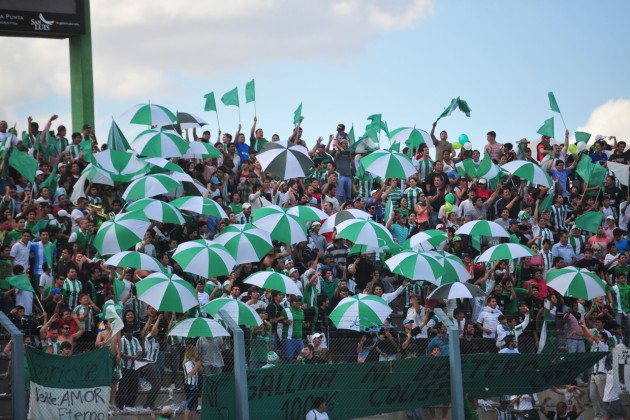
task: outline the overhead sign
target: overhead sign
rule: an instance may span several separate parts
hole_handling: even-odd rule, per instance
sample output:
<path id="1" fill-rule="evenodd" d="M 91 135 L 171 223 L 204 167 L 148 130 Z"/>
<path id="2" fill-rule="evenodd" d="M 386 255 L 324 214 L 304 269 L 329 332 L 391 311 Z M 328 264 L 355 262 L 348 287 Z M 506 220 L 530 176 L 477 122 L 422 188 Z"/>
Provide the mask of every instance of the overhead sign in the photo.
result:
<path id="1" fill-rule="evenodd" d="M 0 0 L 0 36 L 40 37 L 47 38 L 66 38 L 85 34 L 85 9 L 83 0 Z"/>

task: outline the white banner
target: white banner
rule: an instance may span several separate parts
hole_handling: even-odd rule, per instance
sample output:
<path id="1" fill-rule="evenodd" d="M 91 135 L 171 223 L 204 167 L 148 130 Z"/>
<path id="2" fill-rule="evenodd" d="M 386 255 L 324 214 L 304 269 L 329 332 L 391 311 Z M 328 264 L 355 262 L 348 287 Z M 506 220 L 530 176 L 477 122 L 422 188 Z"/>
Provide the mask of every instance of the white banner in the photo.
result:
<path id="1" fill-rule="evenodd" d="M 622 345 L 615 345 L 612 354 L 612 365 L 615 382 L 619 384 L 620 393 L 630 393 L 630 349 Z"/>
<path id="2" fill-rule="evenodd" d="M 108 386 L 89 388 L 75 389 L 67 389 L 46 387 L 33 382 L 31 382 L 30 393 L 30 404 L 28 418 L 33 420 L 48 419 L 54 419 L 65 420 L 71 419 L 84 420 L 108 420 L 108 406 L 110 399 L 110 394 L 111 388 Z"/>

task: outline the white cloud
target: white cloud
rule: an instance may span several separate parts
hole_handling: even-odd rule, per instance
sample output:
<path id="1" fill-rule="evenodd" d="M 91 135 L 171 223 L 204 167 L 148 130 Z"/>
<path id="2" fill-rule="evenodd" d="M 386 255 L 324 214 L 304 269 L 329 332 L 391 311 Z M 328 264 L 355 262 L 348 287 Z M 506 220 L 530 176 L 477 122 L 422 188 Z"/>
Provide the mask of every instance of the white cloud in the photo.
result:
<path id="1" fill-rule="evenodd" d="M 576 131 L 584 131 L 592 134 L 592 140 L 596 134 L 601 134 L 605 136 L 617 136 L 618 140 L 630 141 L 630 99 L 621 98 L 617 99 L 612 99 L 594 109 L 589 117 L 588 122 L 584 125 L 576 129 Z"/>

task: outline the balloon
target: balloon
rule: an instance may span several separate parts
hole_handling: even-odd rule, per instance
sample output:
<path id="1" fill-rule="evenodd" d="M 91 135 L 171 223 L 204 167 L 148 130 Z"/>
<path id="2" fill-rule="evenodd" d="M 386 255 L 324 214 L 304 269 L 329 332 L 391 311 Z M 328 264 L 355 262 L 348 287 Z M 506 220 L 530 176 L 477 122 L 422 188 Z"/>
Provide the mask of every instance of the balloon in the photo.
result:
<path id="1" fill-rule="evenodd" d="M 453 194 L 452 193 L 448 193 L 445 197 L 445 201 L 448 203 L 453 204 L 455 202 L 455 198 Z"/>
<path id="2" fill-rule="evenodd" d="M 455 150 L 457 150 L 461 148 L 462 148 L 462 144 L 456 141 L 452 144 L 452 148 Z"/>
<path id="3" fill-rule="evenodd" d="M 447 202 L 445 204 L 445 208 L 446 212 L 451 212 L 453 209 L 453 205 L 451 203 Z"/>
<path id="4" fill-rule="evenodd" d="M 575 155 L 577 151 L 577 144 L 574 143 L 569 145 L 568 150 L 571 154 Z"/>
<path id="5" fill-rule="evenodd" d="M 584 151 L 588 148 L 587 147 L 586 143 L 582 142 L 581 142 L 577 144 L 577 152 L 579 153 Z"/>
<path id="6" fill-rule="evenodd" d="M 468 151 L 472 150 L 472 145 L 469 141 L 468 143 L 466 143 L 462 146 L 464 150 Z"/>
<path id="7" fill-rule="evenodd" d="M 458 138 L 459 143 L 463 145 L 468 142 L 469 142 L 469 139 L 467 135 L 465 134 L 460 134 L 459 139 Z"/>

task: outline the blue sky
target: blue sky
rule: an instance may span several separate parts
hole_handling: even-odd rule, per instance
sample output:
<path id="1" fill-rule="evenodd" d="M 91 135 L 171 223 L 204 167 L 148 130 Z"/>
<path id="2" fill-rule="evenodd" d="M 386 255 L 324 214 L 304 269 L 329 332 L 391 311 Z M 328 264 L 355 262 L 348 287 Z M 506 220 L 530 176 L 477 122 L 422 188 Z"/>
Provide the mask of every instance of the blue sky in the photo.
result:
<path id="1" fill-rule="evenodd" d="M 290 133 L 293 111 L 303 101 L 304 136 L 308 143 L 332 133 L 337 123 L 354 124 L 357 134 L 362 134 L 368 114 L 382 113 L 390 128 L 415 125 L 429 131 L 432 123 L 454 96 L 462 96 L 473 109 L 470 119 L 459 113 L 440 121 L 438 128 L 448 130 L 451 140 L 466 132 L 477 147 L 484 145 L 486 131 L 494 130 L 502 142 L 534 137 L 543 120 L 555 115 L 548 109 L 547 92 L 553 90 L 570 130 L 580 129 L 630 140 L 630 84 L 627 77 L 630 61 L 630 36 L 626 21 L 630 13 L 630 3 L 622 0 L 602 2 L 574 1 L 480 2 L 415 0 L 394 2 L 335 0 L 317 2 L 274 0 L 219 2 L 180 1 L 177 7 L 163 0 L 128 2 L 116 0 L 92 3 L 93 47 L 96 93 L 97 133 L 103 141 L 111 121 L 136 103 L 150 101 L 204 116 L 216 136 L 216 115 L 203 112 L 203 94 L 213 90 L 217 98 L 236 85 L 241 93 L 241 121 L 248 131 L 254 114 L 253 104 L 244 104 L 244 85 L 255 77 L 259 125 L 269 138 L 273 132 L 284 138 Z M 0 46 L 15 63 L 0 69 L 1 79 L 14 81 L 4 93 L 13 100 L 0 102 L 0 117 L 22 126 L 29 113 L 41 122 L 54 112 L 69 126 L 70 110 L 67 41 L 1 38 Z M 222 131 L 234 133 L 238 123 L 236 109 L 218 104 Z M 132 139 L 139 128 L 118 121 Z M 563 125 L 556 113 L 556 137 L 562 138 Z"/>

